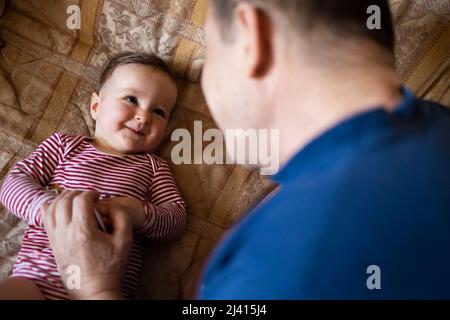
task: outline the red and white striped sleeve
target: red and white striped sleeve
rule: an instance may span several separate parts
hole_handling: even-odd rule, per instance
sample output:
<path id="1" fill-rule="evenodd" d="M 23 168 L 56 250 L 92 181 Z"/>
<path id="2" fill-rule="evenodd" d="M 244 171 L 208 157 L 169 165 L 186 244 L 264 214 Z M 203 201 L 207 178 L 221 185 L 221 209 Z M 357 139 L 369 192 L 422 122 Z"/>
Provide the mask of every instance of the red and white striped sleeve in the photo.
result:
<path id="1" fill-rule="evenodd" d="M 149 239 L 162 240 L 172 240 L 178 238 L 184 231 L 187 221 L 186 204 L 182 198 L 176 185 L 169 166 L 166 161 L 160 159 L 153 161 L 156 165 L 154 176 L 150 190 L 149 201 L 145 203 L 145 212 L 146 218 L 142 227 L 136 230 L 137 233 Z"/>
<path id="2" fill-rule="evenodd" d="M 53 175 L 55 169 L 63 154 L 63 148 L 60 133 L 55 133 L 39 145 L 32 154 L 24 160 L 19 162 L 14 166 L 5 179 L 0 190 L 0 202 L 10 211 L 15 215 L 25 221 L 30 225 L 43 227 L 42 218 L 40 212 L 40 204 L 53 201 L 57 196 L 46 187 Z"/>

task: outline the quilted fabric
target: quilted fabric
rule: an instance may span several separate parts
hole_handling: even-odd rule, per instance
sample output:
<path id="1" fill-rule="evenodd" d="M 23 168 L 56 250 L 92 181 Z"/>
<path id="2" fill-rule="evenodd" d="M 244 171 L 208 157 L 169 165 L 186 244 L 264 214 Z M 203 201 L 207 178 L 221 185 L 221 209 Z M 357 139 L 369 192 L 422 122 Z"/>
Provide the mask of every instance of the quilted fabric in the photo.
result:
<path id="1" fill-rule="evenodd" d="M 101 64 L 115 53 L 124 50 L 143 50 L 157 54 L 171 65 L 179 78 L 180 96 L 163 143 L 157 153 L 170 162 L 170 154 L 175 142 L 170 141 L 170 131 L 183 127 L 194 133 L 194 121 L 201 119 L 204 131 L 215 126 L 204 100 L 198 81 L 204 57 L 203 40 L 203 27 L 208 0 L 63 0 L 34 1 L 24 0 L 7 0 L 5 13 L 0 18 L 0 37 L 5 44 L 0 51 L 0 182 L 13 164 L 28 155 L 44 139 L 55 131 L 88 135 L 93 133 L 94 124 L 89 113 L 89 101 L 96 82 Z M 275 187 L 256 172 L 232 165 L 171 165 L 181 192 L 188 204 L 189 221 L 186 234 L 180 239 L 169 243 L 147 242 L 145 248 L 145 263 L 141 281 L 140 298 L 153 299 L 191 298 L 198 274 L 208 255 L 223 234 L 240 217 Z M 448 0 L 429 1 L 425 0 L 392 0 L 397 36 L 397 67 L 405 82 L 418 96 L 434 99 L 450 106 L 450 4 Z M 24 224 L 0 206 L 0 279 L 8 276 L 20 245 Z M 79 5 L 81 16 L 81 30 L 67 29 L 68 5 Z"/>

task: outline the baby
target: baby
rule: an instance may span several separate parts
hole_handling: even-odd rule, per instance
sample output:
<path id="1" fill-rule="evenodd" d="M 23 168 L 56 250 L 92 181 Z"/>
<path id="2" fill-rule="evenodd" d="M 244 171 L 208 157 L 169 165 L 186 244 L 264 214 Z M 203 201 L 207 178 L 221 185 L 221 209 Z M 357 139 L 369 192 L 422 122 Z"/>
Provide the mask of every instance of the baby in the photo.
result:
<path id="1" fill-rule="evenodd" d="M 128 298 L 135 297 L 142 261 L 142 238 L 168 240 L 180 236 L 186 224 L 185 203 L 181 197 L 167 163 L 152 153 L 161 141 L 168 121 L 177 99 L 177 86 L 168 68 L 161 59 L 148 54 L 124 52 L 111 59 L 106 65 L 101 75 L 97 92 L 92 94 L 90 108 L 91 114 L 96 123 L 94 138 L 55 133 L 43 142 L 29 157 L 15 165 L 5 179 L 0 192 L 0 202 L 14 214 L 28 223 L 21 248 L 11 276 L 0 285 L 0 297 L 40 299 L 69 299 L 63 283 L 58 269 L 42 221 L 40 207 L 45 203 L 50 204 L 57 196 L 55 190 L 97 190 L 101 195 L 96 204 L 97 212 L 105 212 L 109 206 L 122 206 L 131 216 L 134 229 L 134 239 L 128 266 L 123 283 L 123 295 Z"/>

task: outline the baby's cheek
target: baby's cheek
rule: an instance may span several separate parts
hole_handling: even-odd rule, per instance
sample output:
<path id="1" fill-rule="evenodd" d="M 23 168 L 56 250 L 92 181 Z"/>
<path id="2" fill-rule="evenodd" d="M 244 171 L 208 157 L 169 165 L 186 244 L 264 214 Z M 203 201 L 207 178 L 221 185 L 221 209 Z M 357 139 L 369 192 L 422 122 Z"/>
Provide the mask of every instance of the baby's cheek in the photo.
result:
<path id="1" fill-rule="evenodd" d="M 157 136 L 160 138 L 158 139 L 162 139 L 163 136 L 165 132 L 166 127 L 166 123 L 160 123 L 159 125 L 158 123 Z"/>
<path id="2" fill-rule="evenodd" d="M 151 134 L 149 135 L 147 139 L 147 143 L 149 147 L 156 147 L 161 143 L 163 136 L 164 130 L 160 127 L 154 127 L 152 130 Z"/>
<path id="3" fill-rule="evenodd" d="M 111 126 L 115 128 L 119 127 L 122 123 L 129 120 L 133 116 L 130 111 L 125 108 L 118 106 L 115 108 L 111 108 L 110 111 L 109 115 L 107 115 L 109 121 Z"/>

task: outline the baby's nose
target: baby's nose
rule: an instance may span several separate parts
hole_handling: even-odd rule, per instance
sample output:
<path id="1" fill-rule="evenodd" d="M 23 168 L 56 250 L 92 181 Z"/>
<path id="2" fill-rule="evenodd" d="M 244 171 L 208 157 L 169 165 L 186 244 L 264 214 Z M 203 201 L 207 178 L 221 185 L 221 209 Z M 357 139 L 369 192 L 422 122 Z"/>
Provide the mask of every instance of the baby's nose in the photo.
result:
<path id="1" fill-rule="evenodd" d="M 149 123 L 150 123 L 151 119 L 151 116 L 146 113 L 140 113 L 135 115 L 135 119 L 140 122 Z"/>

